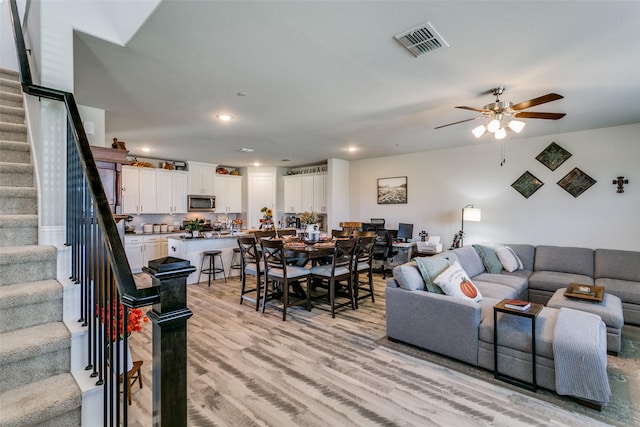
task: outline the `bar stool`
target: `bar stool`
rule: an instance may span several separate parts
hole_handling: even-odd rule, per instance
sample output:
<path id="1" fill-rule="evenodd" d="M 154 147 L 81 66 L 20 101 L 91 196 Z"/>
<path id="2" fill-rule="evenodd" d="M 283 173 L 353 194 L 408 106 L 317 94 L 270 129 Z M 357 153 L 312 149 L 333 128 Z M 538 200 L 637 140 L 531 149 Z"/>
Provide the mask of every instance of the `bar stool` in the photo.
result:
<path id="1" fill-rule="evenodd" d="M 231 277 L 231 271 L 235 269 L 240 271 L 242 277 L 242 269 L 243 271 L 242 263 L 242 259 L 241 252 L 239 247 L 235 247 L 237 248 L 234 248 L 229 271 L 228 276 Z"/>
<path id="2" fill-rule="evenodd" d="M 216 280 L 215 273 L 222 273 L 226 283 L 226 276 L 223 263 L 221 251 L 217 250 L 212 251 L 203 251 L 203 257 L 201 262 L 200 271 L 198 277 L 198 283 L 200 282 L 200 278 L 202 273 L 208 274 L 208 285 L 210 288 L 211 278 L 212 274 L 214 280 Z M 220 267 L 215 267 L 215 256 L 219 257 L 220 263 Z M 204 264 L 207 257 L 209 258 L 209 268 L 203 269 Z"/>

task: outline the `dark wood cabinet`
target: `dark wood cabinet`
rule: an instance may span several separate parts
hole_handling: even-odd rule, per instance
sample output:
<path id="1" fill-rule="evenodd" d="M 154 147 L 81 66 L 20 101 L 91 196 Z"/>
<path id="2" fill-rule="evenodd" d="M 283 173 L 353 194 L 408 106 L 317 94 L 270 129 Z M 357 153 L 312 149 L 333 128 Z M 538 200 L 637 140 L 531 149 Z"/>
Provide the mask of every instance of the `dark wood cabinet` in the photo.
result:
<path id="1" fill-rule="evenodd" d="M 126 157 L 128 151 L 119 149 L 108 148 L 104 147 L 92 146 L 91 149 L 98 168 L 98 171 L 100 175 L 112 213 L 117 214 L 122 214 L 121 192 L 122 186 L 122 164 L 128 165 L 130 162 Z"/>

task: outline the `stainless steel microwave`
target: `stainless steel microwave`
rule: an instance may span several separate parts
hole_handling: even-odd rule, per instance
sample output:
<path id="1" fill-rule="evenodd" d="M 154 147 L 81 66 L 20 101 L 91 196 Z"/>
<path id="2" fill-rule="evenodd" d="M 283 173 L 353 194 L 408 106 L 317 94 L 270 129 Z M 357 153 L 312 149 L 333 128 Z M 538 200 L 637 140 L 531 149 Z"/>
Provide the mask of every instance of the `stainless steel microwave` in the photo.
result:
<path id="1" fill-rule="evenodd" d="M 203 195 L 188 195 L 188 212 L 215 212 L 215 196 Z"/>

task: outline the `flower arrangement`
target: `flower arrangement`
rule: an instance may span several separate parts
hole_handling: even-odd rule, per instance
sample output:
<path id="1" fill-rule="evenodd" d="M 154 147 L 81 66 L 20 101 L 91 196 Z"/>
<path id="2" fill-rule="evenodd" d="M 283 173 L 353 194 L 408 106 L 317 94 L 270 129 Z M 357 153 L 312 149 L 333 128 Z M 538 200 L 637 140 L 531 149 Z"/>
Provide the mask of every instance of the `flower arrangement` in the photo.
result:
<path id="1" fill-rule="evenodd" d="M 271 230 L 271 229 L 275 229 L 275 225 L 273 221 L 273 213 L 272 209 L 265 206 L 261 210 L 262 213 L 263 211 L 263 219 L 260 219 L 260 229 Z"/>
<path id="2" fill-rule="evenodd" d="M 113 300 L 112 304 L 101 309 L 101 319 L 103 324 L 110 324 L 111 340 L 115 342 L 118 338 L 122 339 L 125 335 L 129 337 L 132 332 L 137 332 L 142 330 L 142 322 L 146 323 L 149 321 L 148 317 L 144 315 L 141 309 L 135 308 L 126 310 L 127 314 L 127 329 L 125 334 L 124 327 L 124 318 L 125 308 L 122 303 L 117 303 Z M 116 314 L 116 309 L 119 312 Z"/>
<path id="3" fill-rule="evenodd" d="M 318 221 L 317 216 L 315 212 L 308 212 L 306 211 L 301 214 L 300 219 L 300 223 L 304 225 L 316 224 Z"/>

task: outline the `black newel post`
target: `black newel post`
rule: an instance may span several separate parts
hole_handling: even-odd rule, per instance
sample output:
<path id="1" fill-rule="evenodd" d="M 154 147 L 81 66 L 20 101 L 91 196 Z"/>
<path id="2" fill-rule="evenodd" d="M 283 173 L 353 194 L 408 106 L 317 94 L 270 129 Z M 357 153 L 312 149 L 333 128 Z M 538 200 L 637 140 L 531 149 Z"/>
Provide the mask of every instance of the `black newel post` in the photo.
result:
<path id="1" fill-rule="evenodd" d="M 150 261 L 148 268 L 142 268 L 145 272 L 151 275 L 153 286 L 160 289 L 160 302 L 154 305 L 148 315 L 153 323 L 153 402 L 152 425 L 159 427 L 187 426 L 187 320 L 194 314 L 187 306 L 186 282 L 188 276 L 196 270 L 188 261 L 171 257 Z"/>

